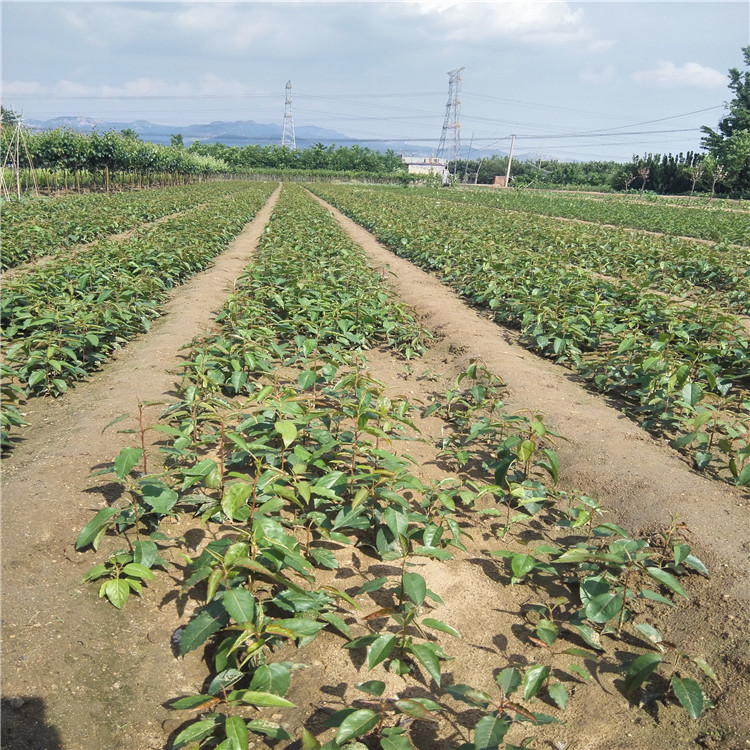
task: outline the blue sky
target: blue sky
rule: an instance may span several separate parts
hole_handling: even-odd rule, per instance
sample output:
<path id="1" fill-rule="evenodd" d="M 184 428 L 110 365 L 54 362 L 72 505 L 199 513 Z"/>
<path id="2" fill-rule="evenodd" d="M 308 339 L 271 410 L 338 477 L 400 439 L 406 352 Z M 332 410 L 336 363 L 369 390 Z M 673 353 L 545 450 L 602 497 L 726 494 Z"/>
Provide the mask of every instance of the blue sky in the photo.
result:
<path id="1" fill-rule="evenodd" d="M 294 124 L 328 127 L 360 140 L 383 139 L 438 144 L 445 115 L 450 70 L 463 66 L 460 115 L 462 152 L 467 155 L 471 144 L 507 152 L 511 134 L 517 134 L 516 151 L 566 159 L 629 159 L 634 153 L 674 153 L 699 148 L 701 124 L 715 126 L 729 97 L 727 69 L 742 66 L 741 48 L 750 43 L 750 2 L 572 2 L 535 0 L 480 2 L 437 0 L 385 2 L 105 2 L 44 2 L 5 0 L 2 4 L 2 102 L 32 120 L 75 115 L 126 122 L 143 120 L 177 126 L 221 120 L 282 123 L 286 81 L 292 80 Z"/>

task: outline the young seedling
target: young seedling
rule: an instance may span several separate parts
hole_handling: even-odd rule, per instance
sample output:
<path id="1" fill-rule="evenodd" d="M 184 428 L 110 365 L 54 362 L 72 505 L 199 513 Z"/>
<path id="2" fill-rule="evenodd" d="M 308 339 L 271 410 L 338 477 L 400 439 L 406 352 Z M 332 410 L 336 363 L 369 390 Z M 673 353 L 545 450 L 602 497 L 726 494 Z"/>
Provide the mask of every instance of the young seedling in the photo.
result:
<path id="1" fill-rule="evenodd" d="M 485 714 L 475 723 L 473 742 L 461 744 L 457 750 L 498 750 L 511 726 L 514 721 L 529 721 L 535 724 L 559 723 L 558 719 L 543 713 L 533 712 L 511 697 L 521 687 L 524 702 L 535 697 L 549 676 L 549 668 L 534 664 L 524 674 L 515 667 L 506 668 L 497 676 L 495 680 L 502 696 L 498 699 L 483 691 L 464 684 L 446 686 L 445 690 L 457 700 L 462 701 L 475 709 L 479 709 Z"/>
<path id="2" fill-rule="evenodd" d="M 393 724 L 401 717 L 407 717 L 411 719 L 438 722 L 437 712 L 444 710 L 442 706 L 428 698 L 414 698 L 384 697 L 386 685 L 383 681 L 373 680 L 355 685 L 357 690 L 377 699 L 376 701 L 356 700 L 354 706 L 336 711 L 326 722 L 326 726 L 338 729 L 335 738 L 323 745 L 307 730 L 303 728 L 302 747 L 306 750 L 338 750 L 354 739 L 383 750 L 412 750 L 412 745 L 404 727 Z"/>

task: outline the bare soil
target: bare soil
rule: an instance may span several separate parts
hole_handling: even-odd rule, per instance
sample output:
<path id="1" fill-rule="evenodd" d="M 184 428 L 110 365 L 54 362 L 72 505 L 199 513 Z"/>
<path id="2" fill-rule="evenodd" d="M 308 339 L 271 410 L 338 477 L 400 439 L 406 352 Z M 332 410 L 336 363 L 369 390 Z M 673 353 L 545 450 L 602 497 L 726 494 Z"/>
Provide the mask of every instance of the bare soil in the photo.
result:
<path id="1" fill-rule="evenodd" d="M 171 400 L 179 378 L 180 348 L 208 328 L 250 255 L 271 211 L 273 199 L 213 267 L 177 290 L 149 334 L 129 343 L 114 361 L 59 400 L 31 400 L 22 442 L 2 465 L 2 630 L 3 704 L 2 745 L 9 750 L 158 750 L 186 718 L 164 706 L 168 699 L 199 690 L 208 672 L 197 651 L 180 660 L 171 653 L 170 636 L 199 603 L 175 596 L 182 576 L 178 568 L 148 585 L 140 599 L 132 597 L 121 612 L 97 598 L 97 587 L 80 581 L 99 556 L 74 551 L 75 535 L 101 505 L 109 489 L 89 473 L 114 458 L 129 438 L 103 426 L 124 412 L 134 413 L 140 400 Z M 694 552 L 710 567 L 711 579 L 690 578 L 690 600 L 651 620 L 670 639 L 706 659 L 718 673 L 719 685 L 708 689 L 716 707 L 694 722 L 673 703 L 656 702 L 647 709 L 631 704 L 622 692 L 622 674 L 601 669 L 591 684 L 578 683 L 561 726 L 514 728 L 507 739 L 519 744 L 526 735 L 539 737 L 531 746 L 587 749 L 750 748 L 750 493 L 696 474 L 673 450 L 643 432 L 612 405 L 586 390 L 571 373 L 519 348 L 513 334 L 477 314 L 437 280 L 383 249 L 368 233 L 334 212 L 404 301 L 414 307 L 436 340 L 422 359 L 407 363 L 379 350 L 367 353 L 372 374 L 395 393 L 424 404 L 447 389 L 471 359 L 480 359 L 507 384 L 506 408 L 543 412 L 546 424 L 566 437 L 558 445 L 564 489 L 594 496 L 611 512 L 606 518 L 644 535 L 669 524 L 675 514 L 687 523 Z M 470 551 L 446 563 L 426 562 L 421 571 L 445 602 L 433 615 L 459 629 L 464 637 L 443 644 L 454 659 L 444 669 L 446 682 L 466 683 L 492 692 L 493 673 L 511 664 L 523 665 L 540 658 L 527 639 L 518 608 L 533 595 L 525 586 L 511 586 L 503 564 L 486 553 L 511 544 L 497 538 L 492 523 L 472 521 Z M 325 715 L 343 701 L 358 697 L 351 685 L 374 676 L 336 637 L 325 635 L 289 658 L 307 663 L 307 669 L 295 673 L 288 698 L 299 707 L 282 714 L 290 733 L 297 734 L 303 724 L 318 733 Z M 429 722 L 413 729 L 418 750 L 453 748 L 470 737 L 466 711 L 452 714 L 437 727 Z M 330 573 L 335 586 L 353 590 L 388 567 L 358 549 L 340 551 L 341 569 Z M 427 443 L 409 444 L 426 477 L 445 476 L 447 470 Z M 419 425 L 427 438 L 439 439 L 440 421 L 430 418 Z M 372 601 L 362 599 L 363 608 L 350 621 L 360 634 Z M 196 549 L 206 540 L 207 532 L 194 530 L 187 536 Z M 377 673 L 393 691 L 403 690 L 401 679 Z M 184 519 L 175 526 L 175 533 L 189 528 Z M 412 695 L 431 694 L 425 684 Z"/>

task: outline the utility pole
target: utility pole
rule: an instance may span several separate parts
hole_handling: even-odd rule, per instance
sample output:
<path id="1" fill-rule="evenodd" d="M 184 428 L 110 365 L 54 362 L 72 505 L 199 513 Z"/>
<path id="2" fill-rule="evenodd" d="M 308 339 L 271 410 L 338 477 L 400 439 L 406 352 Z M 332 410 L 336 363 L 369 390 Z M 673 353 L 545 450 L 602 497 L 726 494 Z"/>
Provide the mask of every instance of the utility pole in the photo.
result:
<path id="1" fill-rule="evenodd" d="M 507 167 L 506 174 L 505 183 L 505 187 L 509 187 L 509 183 L 511 172 L 511 166 L 513 155 L 514 144 L 516 136 L 512 135 L 510 150 Z"/>
<path id="2" fill-rule="evenodd" d="M 448 160 L 453 160 L 455 170 L 460 153 L 460 101 L 459 96 L 462 79 L 462 71 L 466 68 L 462 67 L 448 72 L 449 77 L 449 91 L 444 122 L 437 152 L 437 156 L 447 156 Z M 447 150 L 447 141 L 451 140 L 451 149 Z"/>
<path id="3" fill-rule="evenodd" d="M 296 150 L 296 142 L 292 110 L 291 87 L 291 79 L 286 83 L 286 92 L 284 116 L 283 121 L 282 138 L 281 147 L 288 147 L 292 150 Z"/>

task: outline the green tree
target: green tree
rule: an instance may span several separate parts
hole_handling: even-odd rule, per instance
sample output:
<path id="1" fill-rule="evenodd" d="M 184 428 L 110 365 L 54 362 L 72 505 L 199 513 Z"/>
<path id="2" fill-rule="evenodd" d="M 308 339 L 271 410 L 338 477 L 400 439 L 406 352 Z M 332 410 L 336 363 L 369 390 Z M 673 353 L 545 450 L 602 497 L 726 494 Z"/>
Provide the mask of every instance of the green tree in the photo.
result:
<path id="1" fill-rule="evenodd" d="M 718 122 L 718 131 L 706 126 L 701 129 L 705 134 L 702 140 L 702 147 L 724 168 L 726 175 L 721 181 L 732 190 L 743 191 L 750 189 L 750 46 L 742 48 L 743 58 L 748 70 L 742 71 L 733 67 L 729 72 L 729 88 L 733 93 L 733 98 L 727 105 L 728 113 Z"/>
<path id="2" fill-rule="evenodd" d="M 0 118 L 2 129 L 15 127 L 20 119 L 20 117 L 14 110 L 0 106 Z"/>

